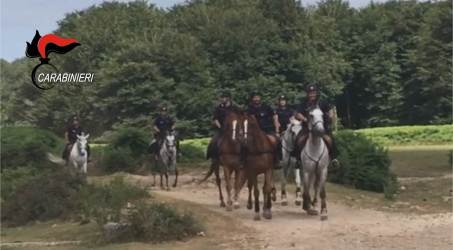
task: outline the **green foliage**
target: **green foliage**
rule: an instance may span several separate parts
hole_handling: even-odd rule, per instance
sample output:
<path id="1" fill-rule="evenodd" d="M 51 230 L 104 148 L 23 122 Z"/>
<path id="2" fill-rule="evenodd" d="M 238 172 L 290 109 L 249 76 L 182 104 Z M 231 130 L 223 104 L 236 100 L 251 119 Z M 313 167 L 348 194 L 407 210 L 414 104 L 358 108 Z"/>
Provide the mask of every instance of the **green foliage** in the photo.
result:
<path id="1" fill-rule="evenodd" d="M 18 188 L 27 183 L 43 171 L 35 168 L 25 167 L 19 167 L 17 168 L 8 168 L 3 170 L 1 174 L 1 197 L 2 201 L 11 199 L 16 193 Z"/>
<path id="2" fill-rule="evenodd" d="M 379 192 L 383 192 L 386 186 L 386 193 L 396 191 L 393 188 L 393 181 L 396 181 L 389 169 L 391 163 L 387 151 L 376 143 L 374 143 L 361 134 L 346 130 L 338 132 L 335 136 L 337 145 L 339 152 L 339 159 L 341 163 L 341 168 L 329 174 L 329 180 L 335 183 L 349 185 L 355 188 Z"/>
<path id="3" fill-rule="evenodd" d="M 323 98 L 335 103 L 344 128 L 357 128 L 411 124 L 444 124 L 450 122 L 452 101 L 451 93 L 452 41 L 451 16 L 452 8 L 450 1 L 421 2 L 415 1 L 388 1 L 384 3 L 372 3 L 361 9 L 351 8 L 347 2 L 340 0 L 322 0 L 314 6 L 306 7 L 293 0 L 275 1 L 264 0 L 200 1 L 194 0 L 167 10 L 160 9 L 144 1 L 126 2 L 108 2 L 66 15 L 60 22 L 55 34 L 78 39 L 82 44 L 67 56 L 51 55 L 52 62 L 63 72 L 92 72 L 96 75 L 94 86 L 87 88 L 71 88 L 59 87 L 42 93 L 31 85 L 29 75 L 37 61 L 23 58 L 10 63 L 2 60 L 0 69 L 2 78 L 1 95 L 2 101 L 1 114 L 3 124 L 30 124 L 61 133 L 69 114 L 78 113 L 82 118 L 82 124 L 94 136 L 121 127 L 139 127 L 151 129 L 151 118 L 155 116 L 160 105 L 167 104 L 173 116 L 177 118 L 177 128 L 184 138 L 206 137 L 209 133 L 209 126 L 213 104 L 219 91 L 226 89 L 231 91 L 236 102 L 245 106 L 250 91 L 261 90 L 265 102 L 274 103 L 278 94 L 285 94 L 293 104 L 301 101 L 303 86 L 310 82 L 317 82 L 323 87 Z"/>
<path id="4" fill-rule="evenodd" d="M 61 151 L 64 144 L 61 139 L 60 139 L 51 132 L 41 129 L 29 127 L 3 127 L 1 133 L 2 133 L 1 140 L 1 160 L 2 170 L 11 168 L 24 167 L 43 167 L 50 164 L 47 158 L 47 153 L 51 152 L 55 153 Z"/>
<path id="5" fill-rule="evenodd" d="M 138 167 L 147 154 L 149 137 L 144 131 L 134 128 L 123 128 L 116 131 L 112 134 L 112 141 L 103 151 L 103 156 L 100 163 L 101 167 L 110 172 L 117 171 L 131 171 Z"/>
<path id="6" fill-rule="evenodd" d="M 180 142 L 180 149 L 182 156 L 180 160 L 180 162 L 191 162 L 204 161 L 206 158 L 206 150 L 210 141 L 210 138 L 202 138 L 198 139 L 192 139 L 184 140 Z"/>
<path id="7" fill-rule="evenodd" d="M 176 211 L 176 209 L 168 205 L 160 203 L 154 203 L 148 204 L 139 202 L 137 206 L 128 217 L 132 227 L 130 228 L 132 237 L 138 240 L 144 241 L 159 242 L 173 240 L 180 240 L 195 235 L 203 229 L 202 225 L 190 214 L 181 214 Z"/>
<path id="8" fill-rule="evenodd" d="M 35 220 L 46 220 L 68 216 L 73 214 L 79 206 L 78 204 L 77 195 L 80 189 L 84 185 L 85 180 L 82 176 L 75 174 L 64 168 L 59 167 L 41 174 L 34 177 L 30 178 L 23 182 L 12 190 L 10 195 L 5 196 L 1 203 L 2 213 L 2 221 L 9 225 L 15 226 L 22 225 Z"/>
<path id="9" fill-rule="evenodd" d="M 106 223 L 110 221 L 119 222 L 122 217 L 122 212 L 128 203 L 144 198 L 149 197 L 148 193 L 145 189 L 126 183 L 123 177 L 117 176 L 107 184 L 103 185 L 88 184 L 81 189 L 77 198 L 80 202 L 82 214 L 87 218 L 93 218 L 101 228 Z"/>
<path id="10" fill-rule="evenodd" d="M 389 146 L 390 145 L 428 145 L 433 144 L 437 145 L 442 144 L 451 144 L 453 132 L 453 125 L 432 125 L 428 126 L 411 126 L 389 127 L 374 128 L 357 130 L 355 131 L 364 135 L 371 140 L 381 145 Z"/>

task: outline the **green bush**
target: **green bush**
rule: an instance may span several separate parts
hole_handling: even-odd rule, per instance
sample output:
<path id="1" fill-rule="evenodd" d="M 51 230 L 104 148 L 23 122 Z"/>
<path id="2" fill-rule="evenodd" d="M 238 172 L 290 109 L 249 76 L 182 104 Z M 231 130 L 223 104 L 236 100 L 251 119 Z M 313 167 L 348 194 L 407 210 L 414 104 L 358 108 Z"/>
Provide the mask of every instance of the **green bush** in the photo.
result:
<path id="1" fill-rule="evenodd" d="M 35 168 L 23 167 L 19 167 L 14 169 L 6 169 L 2 171 L 1 178 L 1 200 L 9 200 L 16 192 L 17 188 L 21 186 L 38 175 L 38 174 L 42 174 L 42 169 L 41 171 Z"/>
<path id="2" fill-rule="evenodd" d="M 384 188 L 387 186 L 389 188 L 396 183 L 389 183 L 397 180 L 393 178 L 389 168 L 391 162 L 387 151 L 382 147 L 368 139 L 364 135 L 348 130 L 339 131 L 335 136 L 337 145 L 339 152 L 339 159 L 342 167 L 329 173 L 329 180 L 336 183 L 348 185 L 358 189 L 380 192 L 384 192 Z"/>
<path id="3" fill-rule="evenodd" d="M 206 150 L 210 140 L 210 138 L 201 138 L 199 139 L 192 139 L 181 141 L 180 146 L 180 151 L 182 156 L 179 160 L 184 163 L 185 162 L 190 162 L 205 161 L 206 157 Z"/>
<path id="4" fill-rule="evenodd" d="M 4 127 L 1 132 L 1 160 L 2 170 L 12 168 L 32 166 L 37 167 L 48 165 L 47 154 L 48 152 L 61 153 L 64 145 L 63 141 L 51 132 L 46 130 L 29 127 Z"/>
<path id="5" fill-rule="evenodd" d="M 446 144 L 452 143 L 453 125 L 427 125 L 425 126 L 408 126 L 388 127 L 372 128 L 356 130 L 356 132 L 363 134 L 368 138 L 381 145 L 423 145 Z"/>
<path id="6" fill-rule="evenodd" d="M 144 241 L 159 242 L 171 240 L 180 240 L 189 236 L 194 236 L 203 229 L 202 225 L 196 221 L 192 215 L 188 214 L 184 214 L 180 215 L 174 208 L 168 205 L 159 203 L 153 203 L 149 204 L 143 203 L 138 203 L 138 204 L 131 214 L 128 216 L 128 220 L 131 225 L 131 231 L 130 235 L 136 240 Z"/>
<path id="7" fill-rule="evenodd" d="M 105 170 L 110 172 L 117 171 L 132 171 L 136 168 L 139 167 L 147 155 L 148 145 L 149 138 L 147 139 L 146 133 L 141 130 L 134 128 L 124 128 L 115 132 L 112 136 L 112 142 L 103 149 L 103 156 L 100 164 Z"/>
<path id="8" fill-rule="evenodd" d="M 12 191 L 11 195 L 7 195 L 1 204 L 2 212 L 1 219 L 8 225 L 16 226 L 25 224 L 31 221 L 38 220 L 42 221 L 70 215 L 79 208 L 77 197 L 78 192 L 85 183 L 85 179 L 80 175 L 74 173 L 68 169 L 59 167 L 51 171 L 47 171 L 27 180 Z"/>
<path id="9" fill-rule="evenodd" d="M 122 209 L 124 209 L 128 203 L 142 198 L 149 197 L 149 195 L 145 189 L 131 185 L 125 182 L 123 177 L 117 176 L 107 184 L 103 185 L 99 185 L 89 184 L 84 186 L 81 190 L 78 197 L 81 207 L 82 214 L 86 218 L 93 218 L 101 228 L 106 222 L 110 221 L 119 222 L 122 216 Z"/>

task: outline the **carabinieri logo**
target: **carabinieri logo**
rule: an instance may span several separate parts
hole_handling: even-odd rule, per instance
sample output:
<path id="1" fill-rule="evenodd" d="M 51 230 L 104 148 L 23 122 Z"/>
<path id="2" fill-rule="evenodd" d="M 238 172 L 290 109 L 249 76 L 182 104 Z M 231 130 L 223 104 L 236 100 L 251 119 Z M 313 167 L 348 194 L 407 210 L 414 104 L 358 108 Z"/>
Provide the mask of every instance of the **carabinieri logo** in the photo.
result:
<path id="1" fill-rule="evenodd" d="M 64 54 L 70 51 L 81 44 L 75 38 L 63 38 L 53 34 L 47 34 L 41 37 L 38 30 L 37 30 L 31 44 L 27 41 L 26 56 L 30 58 L 34 58 L 38 57 L 40 61 L 40 64 L 36 65 L 33 69 L 31 76 L 33 84 L 39 89 L 46 90 L 53 88 L 58 83 L 90 82 L 92 82 L 94 77 L 94 73 L 58 73 L 58 69 L 53 65 L 49 63 L 50 59 L 48 55 L 53 52 Z"/>

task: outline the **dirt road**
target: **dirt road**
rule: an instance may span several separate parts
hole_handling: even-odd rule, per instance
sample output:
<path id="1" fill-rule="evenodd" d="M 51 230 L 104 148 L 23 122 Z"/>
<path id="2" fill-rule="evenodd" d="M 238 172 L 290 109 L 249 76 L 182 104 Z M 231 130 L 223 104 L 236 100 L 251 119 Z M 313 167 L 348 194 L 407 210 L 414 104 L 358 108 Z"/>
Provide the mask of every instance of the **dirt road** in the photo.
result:
<path id="1" fill-rule="evenodd" d="M 300 207 L 296 207 L 292 201 L 294 197 L 289 196 L 290 205 L 284 207 L 277 203 L 273 204 L 273 220 L 253 221 L 253 211 L 245 209 L 246 189 L 241 192 L 241 208 L 230 212 L 219 206 L 217 189 L 213 183 L 209 182 L 200 185 L 196 184 L 198 176 L 184 175 L 181 179 L 181 185 L 170 191 L 163 191 L 154 187 L 154 192 L 160 195 L 180 200 L 190 201 L 231 219 L 231 223 L 237 223 L 250 229 L 247 234 L 241 233 L 232 238 L 236 249 L 238 245 L 243 249 L 394 249 L 453 249 L 453 217 L 451 213 L 422 215 L 384 212 L 367 209 L 352 208 L 337 201 L 328 200 L 329 219 L 321 222 L 318 216 L 307 216 Z M 150 177 L 136 176 L 128 176 L 134 180 L 150 184 Z M 229 249 L 229 245 L 225 244 L 222 248 Z"/>

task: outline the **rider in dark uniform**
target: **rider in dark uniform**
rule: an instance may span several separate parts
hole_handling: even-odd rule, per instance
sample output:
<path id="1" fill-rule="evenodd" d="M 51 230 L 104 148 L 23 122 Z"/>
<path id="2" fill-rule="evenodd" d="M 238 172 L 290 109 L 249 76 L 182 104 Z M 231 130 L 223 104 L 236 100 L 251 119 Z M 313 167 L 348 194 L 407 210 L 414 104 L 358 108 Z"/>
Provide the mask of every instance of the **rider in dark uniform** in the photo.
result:
<path id="1" fill-rule="evenodd" d="M 168 114 L 167 109 L 168 108 L 164 106 L 160 108 L 160 112 L 159 114 L 155 119 L 153 124 L 154 136 L 154 140 L 151 144 L 151 149 L 152 153 L 156 154 L 158 153 L 163 142 L 165 138 L 166 132 L 174 130 L 174 127 L 175 123 L 172 117 Z"/>
<path id="2" fill-rule="evenodd" d="M 279 133 L 280 126 L 277 115 L 273 109 L 268 105 L 264 103 L 261 103 L 261 96 L 257 93 L 253 93 L 250 97 L 250 103 L 247 110 L 247 114 L 254 115 L 258 122 L 260 128 L 267 134 L 273 134 L 278 135 Z"/>
<path id="3" fill-rule="evenodd" d="M 77 140 L 77 135 L 82 135 L 84 132 L 83 128 L 80 126 L 80 122 L 78 117 L 79 116 L 76 115 L 72 116 L 70 120 L 71 124 L 67 127 L 64 135 L 66 143 L 62 156 L 64 160 L 68 161 L 70 152 L 71 148 L 72 150 L 72 146 Z M 90 153 L 90 148 L 88 144 L 86 146 L 87 156 L 88 160 L 89 159 Z"/>
<path id="4" fill-rule="evenodd" d="M 260 128 L 267 134 L 276 136 L 277 144 L 276 150 L 277 154 L 276 162 L 282 159 L 281 148 L 281 144 L 279 138 L 279 132 L 280 126 L 277 114 L 270 106 L 266 104 L 261 102 L 261 97 L 259 93 L 254 93 L 250 95 L 250 103 L 246 112 L 250 115 L 254 115 L 258 123 Z M 274 165 L 277 169 L 279 166 L 279 164 Z"/>
<path id="5" fill-rule="evenodd" d="M 221 93 L 220 98 L 220 103 L 215 109 L 213 115 L 213 120 L 212 120 L 215 132 L 208 146 L 207 155 L 208 159 L 212 157 L 216 160 L 218 157 L 218 145 L 220 137 L 223 131 L 224 121 L 228 113 L 233 110 L 238 109 L 233 103 L 231 99 L 231 94 L 226 91 Z"/>
<path id="6" fill-rule="evenodd" d="M 290 122 L 290 118 L 294 115 L 294 110 L 287 105 L 287 100 L 285 96 L 281 94 L 278 99 L 278 106 L 275 111 L 278 117 L 278 119 L 280 126 L 279 132 L 282 133 L 287 130 L 287 126 Z"/>
<path id="7" fill-rule="evenodd" d="M 296 153 L 299 158 L 300 152 L 305 145 L 308 138 L 308 127 L 307 123 L 310 110 L 316 107 L 319 107 L 323 113 L 324 126 L 326 133 L 323 138 L 329 148 L 329 154 L 332 160 L 332 164 L 335 166 L 339 164 L 338 160 L 336 158 L 337 154 L 337 150 L 334 143 L 332 131 L 333 111 L 333 105 L 320 99 L 320 92 L 319 87 L 315 84 L 308 84 L 305 90 L 307 94 L 307 99 L 298 106 L 296 112 L 296 119 L 302 121 L 302 131 L 296 140 L 299 143 L 296 143 L 297 146 Z"/>

